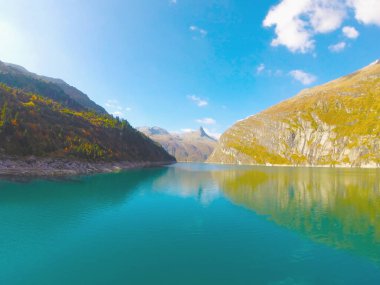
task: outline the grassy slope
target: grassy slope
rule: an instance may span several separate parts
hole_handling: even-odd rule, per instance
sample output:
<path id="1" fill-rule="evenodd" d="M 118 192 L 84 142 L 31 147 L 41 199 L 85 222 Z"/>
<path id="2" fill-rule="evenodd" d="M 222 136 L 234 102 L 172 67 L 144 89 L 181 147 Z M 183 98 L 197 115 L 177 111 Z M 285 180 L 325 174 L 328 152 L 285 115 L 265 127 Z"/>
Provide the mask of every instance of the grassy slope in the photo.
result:
<path id="1" fill-rule="evenodd" d="M 210 162 L 219 162 L 236 163 L 236 159 L 222 152 L 220 148 L 229 149 L 233 152 L 242 154 L 249 159 L 251 163 L 294 164 L 311 164 L 307 157 L 302 153 L 295 151 L 286 138 L 279 142 L 284 147 L 281 152 L 270 149 L 257 135 L 257 130 L 268 133 L 274 137 L 282 135 L 275 126 L 284 126 L 287 132 L 295 133 L 303 128 L 306 124 L 316 132 L 323 126 L 333 129 L 334 136 L 329 138 L 333 144 L 338 144 L 345 139 L 350 141 L 345 149 L 354 149 L 360 147 L 367 147 L 371 150 L 364 153 L 361 159 L 374 162 L 380 163 L 379 151 L 374 150 L 372 146 L 373 140 L 380 138 L 380 64 L 375 64 L 367 67 L 357 72 L 321 86 L 302 91 L 299 95 L 274 106 L 259 114 L 237 123 L 222 136 L 220 146 L 211 157 Z M 331 156 L 326 156 L 317 163 L 327 165 L 345 163 L 352 163 L 347 156 L 341 161 L 337 161 Z M 306 142 L 311 145 L 316 142 L 310 141 Z"/>

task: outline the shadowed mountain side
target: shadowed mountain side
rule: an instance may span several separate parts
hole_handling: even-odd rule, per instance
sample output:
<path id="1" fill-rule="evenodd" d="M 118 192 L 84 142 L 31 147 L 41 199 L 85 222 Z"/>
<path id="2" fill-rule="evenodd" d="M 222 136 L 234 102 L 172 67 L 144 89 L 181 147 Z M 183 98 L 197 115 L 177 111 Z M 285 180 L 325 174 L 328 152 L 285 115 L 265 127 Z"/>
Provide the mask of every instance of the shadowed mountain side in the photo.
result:
<path id="1" fill-rule="evenodd" d="M 380 167 L 380 63 L 377 61 L 372 64 L 352 74 L 320 86 L 304 90 L 296 96 L 278 104 L 256 115 L 247 118 L 238 122 L 225 132 L 221 137 L 218 145 L 207 161 L 213 163 L 289 165 L 306 165 L 376 167 Z"/>
<path id="2" fill-rule="evenodd" d="M 86 111 L 77 111 L 38 94 L 27 93 L 23 90 L 12 88 L 0 83 L 0 104 L 1 108 L 0 125 L 0 156 L 12 156 L 23 157 L 32 155 L 40 157 L 80 159 L 94 161 L 155 162 L 171 162 L 176 161 L 162 147 L 131 127 L 127 121 L 116 119 L 109 115 Z"/>
<path id="3" fill-rule="evenodd" d="M 137 129 L 142 132 L 155 141 L 162 145 L 167 152 L 175 157 L 177 161 L 182 162 L 204 162 L 209 156 L 213 151 L 217 143 L 217 140 L 206 133 L 202 127 L 197 131 L 188 132 L 182 133 L 170 133 L 166 130 L 158 127 L 142 127 Z"/>
<path id="4" fill-rule="evenodd" d="M 38 75 L 29 71 L 22 67 L 14 64 L 6 63 L 0 61 L 0 82 L 12 87 L 21 89 L 27 92 L 32 92 L 56 101 L 71 108 L 82 111 L 94 111 L 100 114 L 107 114 L 104 108 L 93 102 L 87 95 L 60 79 L 50 78 L 50 77 Z"/>

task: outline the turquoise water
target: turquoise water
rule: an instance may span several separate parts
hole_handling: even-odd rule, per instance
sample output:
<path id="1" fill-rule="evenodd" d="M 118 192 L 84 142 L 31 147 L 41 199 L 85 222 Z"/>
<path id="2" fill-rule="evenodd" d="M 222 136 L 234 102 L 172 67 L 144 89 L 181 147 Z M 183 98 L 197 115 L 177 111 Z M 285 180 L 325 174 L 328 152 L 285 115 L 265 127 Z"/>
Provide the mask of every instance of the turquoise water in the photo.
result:
<path id="1" fill-rule="evenodd" d="M 192 284 L 380 284 L 380 170 L 318 169 L 306 168 L 230 167 L 190 164 L 178 164 L 170 167 L 129 171 L 116 174 L 104 174 L 62 181 L 42 181 L 18 182 L 0 181 L 0 284 L 159 284 L 168 285 Z"/>

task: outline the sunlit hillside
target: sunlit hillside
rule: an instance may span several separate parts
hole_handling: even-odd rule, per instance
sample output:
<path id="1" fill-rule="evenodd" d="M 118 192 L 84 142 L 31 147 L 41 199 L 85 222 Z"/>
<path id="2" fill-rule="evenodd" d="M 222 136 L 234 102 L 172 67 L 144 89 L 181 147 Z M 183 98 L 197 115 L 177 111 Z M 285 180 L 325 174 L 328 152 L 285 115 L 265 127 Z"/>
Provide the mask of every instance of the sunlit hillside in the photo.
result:
<path id="1" fill-rule="evenodd" d="M 372 64 L 354 73 L 321 86 L 305 90 L 296 96 L 247 119 L 240 121 L 222 135 L 219 145 L 208 161 L 213 162 L 244 164 L 273 164 L 345 166 L 380 166 L 380 65 L 377 61 Z"/>

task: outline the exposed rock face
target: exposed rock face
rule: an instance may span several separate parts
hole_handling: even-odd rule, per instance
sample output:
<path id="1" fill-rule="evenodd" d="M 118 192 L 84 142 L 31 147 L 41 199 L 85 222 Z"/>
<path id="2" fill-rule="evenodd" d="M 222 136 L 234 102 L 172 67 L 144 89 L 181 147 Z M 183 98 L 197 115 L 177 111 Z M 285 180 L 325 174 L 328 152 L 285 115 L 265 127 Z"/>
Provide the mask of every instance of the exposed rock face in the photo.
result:
<path id="1" fill-rule="evenodd" d="M 170 133 L 164 129 L 157 127 L 142 127 L 137 129 L 149 137 L 153 140 L 161 144 L 167 152 L 175 157 L 177 161 L 184 162 L 204 162 L 209 156 L 213 151 L 217 143 L 217 140 L 206 133 L 202 127 L 197 131 L 179 134 L 175 133 Z"/>
<path id="2" fill-rule="evenodd" d="M 335 166 L 380 167 L 380 65 L 377 61 L 372 64 L 354 73 L 321 86 L 305 90 L 296 96 L 268 109 L 263 112 L 238 122 L 223 134 L 216 149 L 210 157 L 207 162 L 220 163 L 245 164 L 273 164 Z"/>

